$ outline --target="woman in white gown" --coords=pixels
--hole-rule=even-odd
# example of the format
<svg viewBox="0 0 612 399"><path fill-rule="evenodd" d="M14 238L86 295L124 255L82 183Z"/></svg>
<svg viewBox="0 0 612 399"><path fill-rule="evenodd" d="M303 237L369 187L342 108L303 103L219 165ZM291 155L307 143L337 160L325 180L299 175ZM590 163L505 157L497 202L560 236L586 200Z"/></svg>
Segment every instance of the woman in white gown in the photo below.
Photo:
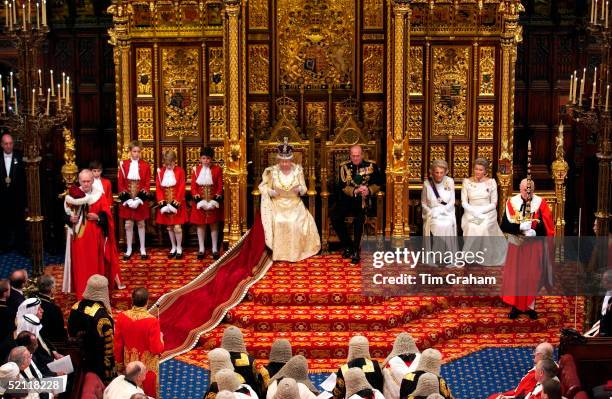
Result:
<svg viewBox="0 0 612 399"><path fill-rule="evenodd" d="M266 245L273 250L272 259L277 260L295 262L305 259L318 253L320 249L320 239L314 219L304 205L300 197L307 192L302 166L292 163L293 155L293 148L286 141L278 147L277 159L279 160L278 164L265 169L259 189L261 194L261 215L264 228Z"/></svg>
<svg viewBox="0 0 612 399"><path fill-rule="evenodd" d="M426 250L443 252L448 251L455 253L458 247L456 239L457 231L455 211L455 188L453 178L446 176L448 169L448 165L446 161L442 160L434 160L431 165L430 170L431 177L424 181L421 199L422 209L424 246ZM444 263L437 259L433 262L431 258L426 264L437 264ZM433 246L430 242L433 236Z"/></svg>
<svg viewBox="0 0 612 399"><path fill-rule="evenodd" d="M494 179L487 177L488 161L483 158L479 158L474 161L473 177L464 180L461 195L461 203L464 210L461 222L464 239L463 251L469 251L474 252L483 251L484 265L502 265L505 260L507 244L498 223L496 210L498 201L497 185Z"/></svg>

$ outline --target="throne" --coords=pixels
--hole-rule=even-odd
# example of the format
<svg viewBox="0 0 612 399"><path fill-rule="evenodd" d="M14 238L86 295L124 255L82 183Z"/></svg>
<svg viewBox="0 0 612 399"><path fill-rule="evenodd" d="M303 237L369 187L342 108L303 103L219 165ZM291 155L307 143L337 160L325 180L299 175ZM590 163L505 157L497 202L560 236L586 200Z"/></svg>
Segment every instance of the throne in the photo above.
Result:
<svg viewBox="0 0 612 399"><path fill-rule="evenodd" d="M294 157L293 162L302 166L304 173L305 182L309 182L310 164L309 154L310 140L303 140L296 125L295 116L297 112L296 102L288 97L282 97L276 100L279 111L277 120L272 127L268 137L253 140L255 147L254 152L255 174L256 178L252 193L253 197L253 207L254 214L259 213L261 194L258 188L263 173L266 168L275 164L276 162L277 147L283 143L286 137L288 142L293 148ZM309 210L314 217L315 214L315 198L316 192L309 187L307 194Z"/></svg>
<svg viewBox="0 0 612 399"><path fill-rule="evenodd" d="M350 99L342 104L348 111L341 123L341 127L336 129L335 136L332 140L322 140L321 163L321 209L322 249L327 252L330 242L338 242L339 240L330 223L330 205L334 206L335 184L340 166L342 162L349 160L350 149L354 144L362 147L364 159L374 161L380 167L380 147L379 142L367 138L356 119L356 104ZM364 235L383 236L384 208L384 193L381 189L373 199L374 206L368 212L365 223ZM353 218L348 216L346 222L351 225Z"/></svg>

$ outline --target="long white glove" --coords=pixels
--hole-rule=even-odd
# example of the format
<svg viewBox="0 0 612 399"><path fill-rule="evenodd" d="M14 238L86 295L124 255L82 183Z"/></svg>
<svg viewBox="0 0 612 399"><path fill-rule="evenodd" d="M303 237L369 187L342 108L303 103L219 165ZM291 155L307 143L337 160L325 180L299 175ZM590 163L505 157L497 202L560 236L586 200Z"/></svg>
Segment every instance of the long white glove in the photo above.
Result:
<svg viewBox="0 0 612 399"><path fill-rule="evenodd" d="M278 196L278 194L274 189L270 189L269 191L268 189L268 194L270 197L274 197Z"/></svg>
<svg viewBox="0 0 612 399"><path fill-rule="evenodd" d="M522 231L526 231L531 229L532 222L530 221L520 222L520 230Z"/></svg>
<svg viewBox="0 0 612 399"><path fill-rule="evenodd" d="M131 201L130 208L134 209L138 208L141 204L143 204L142 200L139 198L134 198L136 199L131 199Z"/></svg>
<svg viewBox="0 0 612 399"><path fill-rule="evenodd" d="M167 205L163 206L160 210L161 213L164 214L169 213L168 206L170 205Z"/></svg>
<svg viewBox="0 0 612 399"><path fill-rule="evenodd" d="M477 210L473 210L472 213L473 218L479 219L483 219L483 213Z"/></svg>
<svg viewBox="0 0 612 399"><path fill-rule="evenodd" d="M169 212L172 213L177 214L177 209L173 206L169 204L167 205L166 205Z"/></svg>
<svg viewBox="0 0 612 399"><path fill-rule="evenodd" d="M528 237L535 237L537 234L535 230L531 229L524 231L524 233L523 234Z"/></svg>
<svg viewBox="0 0 612 399"><path fill-rule="evenodd" d="M220 206L218 202L214 200L210 200L209 203L209 204L211 208L210 209L216 208L220 208L218 207Z"/></svg>
<svg viewBox="0 0 612 399"><path fill-rule="evenodd" d="M196 208L199 209L203 209L205 206L206 202L205 200L201 200L197 203Z"/></svg>
<svg viewBox="0 0 612 399"><path fill-rule="evenodd" d="M439 206L432 208L432 216L435 218L439 217L444 214L445 214L445 211L443 207Z"/></svg>
<svg viewBox="0 0 612 399"><path fill-rule="evenodd" d="M132 208L133 199L129 199L125 201L124 201L122 205L128 207Z"/></svg>

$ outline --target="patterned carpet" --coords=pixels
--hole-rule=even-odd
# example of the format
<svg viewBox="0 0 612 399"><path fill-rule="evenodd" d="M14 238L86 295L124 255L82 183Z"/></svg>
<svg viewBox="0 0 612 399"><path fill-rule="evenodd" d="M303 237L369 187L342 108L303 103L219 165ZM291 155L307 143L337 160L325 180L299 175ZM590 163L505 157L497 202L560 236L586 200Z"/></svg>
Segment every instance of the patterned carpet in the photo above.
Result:
<svg viewBox="0 0 612 399"><path fill-rule="evenodd" d="M25 268L30 273L31 273L32 268L30 259L16 252L11 252L0 255L0 278L7 278L11 272L16 269ZM59 264L63 263L63 256L57 256L48 254L44 254L44 261L45 265Z"/></svg>
<svg viewBox="0 0 612 399"><path fill-rule="evenodd" d="M533 347L519 347L515 348L493 348L483 349L443 365L442 374L449 384L456 399L486 399L489 394L507 390L516 386L522 377L532 366ZM209 373L205 369L176 360L172 360L163 364L160 371L161 391L162 399L202 399L209 382ZM314 373L310 375L312 382L317 386L327 378L328 373Z"/></svg>

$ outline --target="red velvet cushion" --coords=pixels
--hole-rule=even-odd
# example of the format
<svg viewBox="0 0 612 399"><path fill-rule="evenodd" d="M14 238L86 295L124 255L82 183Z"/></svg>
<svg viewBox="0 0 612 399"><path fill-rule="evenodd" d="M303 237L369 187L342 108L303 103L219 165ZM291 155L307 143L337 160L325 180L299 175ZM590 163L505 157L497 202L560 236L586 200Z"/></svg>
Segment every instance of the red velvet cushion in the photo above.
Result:
<svg viewBox="0 0 612 399"><path fill-rule="evenodd" d="M88 372L85 377L83 384L82 390L81 399L102 399L105 387L105 386L97 374L90 372Z"/></svg>
<svg viewBox="0 0 612 399"><path fill-rule="evenodd" d="M561 384L562 394L568 399L575 399L575 395L581 390L581 383L579 379L575 364L573 357L569 354L566 354L561 357L559 362L560 368L560 372L559 377Z"/></svg>

